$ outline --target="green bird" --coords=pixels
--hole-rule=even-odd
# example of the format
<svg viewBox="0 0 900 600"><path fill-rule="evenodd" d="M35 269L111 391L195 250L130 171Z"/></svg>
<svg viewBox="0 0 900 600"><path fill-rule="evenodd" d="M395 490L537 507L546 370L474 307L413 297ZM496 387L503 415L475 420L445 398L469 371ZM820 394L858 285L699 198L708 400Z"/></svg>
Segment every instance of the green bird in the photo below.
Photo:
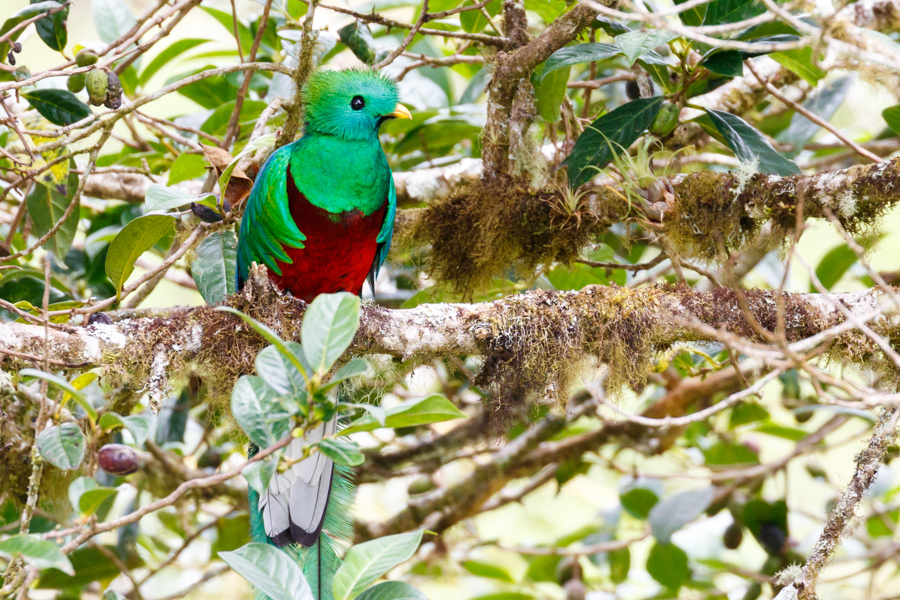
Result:
<svg viewBox="0 0 900 600"><path fill-rule="evenodd" d="M372 285L390 247L396 204L396 195L392 174L378 137L380 125L391 118L410 118L410 112L399 103L397 85L386 76L368 69L314 72L302 91L305 123L302 138L272 153L260 171L249 196L241 223L237 255L238 289L246 281L252 263L266 264L270 277L280 289L308 302L321 293L349 292L359 295L367 279ZM338 466L319 452L275 475L265 494L250 493L252 539L282 547L299 561L317 600L332 600L332 581L343 551L352 537L351 507L353 491L349 470ZM336 417L291 443L285 450L286 459L301 458L304 446L334 434L337 428Z"/></svg>

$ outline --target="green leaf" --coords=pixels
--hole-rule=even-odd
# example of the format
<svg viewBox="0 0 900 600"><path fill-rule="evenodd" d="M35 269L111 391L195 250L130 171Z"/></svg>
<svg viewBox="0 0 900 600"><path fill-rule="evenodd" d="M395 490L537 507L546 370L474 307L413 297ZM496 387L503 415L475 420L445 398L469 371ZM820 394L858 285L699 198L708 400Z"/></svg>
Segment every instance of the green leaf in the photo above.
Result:
<svg viewBox="0 0 900 600"><path fill-rule="evenodd" d="M69 172L67 179L64 193L55 186L40 185L34 186L26 198L26 207L34 225L34 233L39 236L45 235L61 218L71 203L78 185L78 175L73 171ZM50 239L44 245L45 249L53 252L60 260L64 259L71 246L76 235L79 221L78 207L75 207L67 219Z"/></svg>
<svg viewBox="0 0 900 600"><path fill-rule="evenodd" d="M557 122L561 117L560 107L566 95L568 81L571 69L570 66L555 70L548 78L541 77L538 84L535 89L535 100L540 116L548 122L553 123Z"/></svg>
<svg viewBox="0 0 900 600"><path fill-rule="evenodd" d="M278 460L274 458L270 457L269 458L257 461L249 465L242 470L242 475L248 483L249 487L261 495L267 490L273 476L275 476L278 464Z"/></svg>
<svg viewBox="0 0 900 600"><path fill-rule="evenodd" d="M195 258L191 264L191 273L199 291L207 304L214 305L223 302L228 295L235 293L236 285L237 237L232 230L213 232L201 242L197 249Z"/></svg>
<svg viewBox="0 0 900 600"><path fill-rule="evenodd" d="M610 578L613 583L619 584L626 581L629 573L631 561L630 549L627 547L611 551L607 555L610 571Z"/></svg>
<svg viewBox="0 0 900 600"><path fill-rule="evenodd" d="M135 262L140 255L149 250L164 236L172 230L175 224L175 218L168 215L145 215L129 222L116 236L110 245L107 254L105 265L107 275L114 285L118 295L133 271Z"/></svg>
<svg viewBox="0 0 900 600"><path fill-rule="evenodd" d="M352 341L358 328L360 304L359 298L352 294L343 292L335 294L322 294L316 297L308 307L301 326L301 341L308 362L317 373L324 374L344 352Z"/></svg>
<svg viewBox="0 0 900 600"><path fill-rule="evenodd" d="M666 544L656 543L652 548L648 556L646 564L647 572L659 583L674 593L689 580L691 575L686 554L682 549L671 543Z"/></svg>
<svg viewBox="0 0 900 600"><path fill-rule="evenodd" d="M510 583L515 583L515 579L503 568L499 566L474 560L468 560L463 563L463 567L471 573L477 576L494 579Z"/></svg>
<svg viewBox="0 0 900 600"><path fill-rule="evenodd" d="M672 534L701 515L707 508L715 496L715 487L710 486L678 493L655 504L649 513L648 520L652 533L659 543L666 544L670 542Z"/></svg>
<svg viewBox="0 0 900 600"><path fill-rule="evenodd" d="M229 37L233 37L233 28L234 26L232 14L227 12L203 6L202 9L216 19L226 30ZM238 36L241 45L244 50L249 51L252 46L254 39L254 35L246 25L239 20L238 23Z"/></svg>
<svg viewBox="0 0 900 600"><path fill-rule="evenodd" d="M59 570L53 569L41 573L36 587L40 589L68 589L75 588L80 589L87 584L94 581L108 582L122 574L119 569L98 547L82 547L72 552L69 557L75 572L74 577ZM136 553L134 553L121 559L129 569L140 568L144 563ZM117 548L113 546L103 546L106 551L117 552Z"/></svg>
<svg viewBox="0 0 900 600"><path fill-rule="evenodd" d="M352 600L379 578L396 566L410 559L415 553L421 542L423 534L422 529L411 532L386 536L351 547L342 564L335 575L333 587L335 600Z"/></svg>
<svg viewBox="0 0 900 600"><path fill-rule="evenodd" d="M827 121L831 118L844 101L855 80L854 76L845 76L826 83L822 88L804 102L802 106L815 115ZM821 127L799 113L795 113L788 128L779 134L777 138L780 142L793 144L795 148L787 155L793 157L800 153L805 145L812 140Z"/></svg>
<svg viewBox="0 0 900 600"><path fill-rule="evenodd" d="M470 10L459 14L460 23L464 31L471 33L478 33L485 29L489 22L487 18L481 10ZM501 1L495 0L487 4L484 8L491 17L497 15L501 7ZM463 6L470 6L477 3L473 0L466 0Z"/></svg>
<svg viewBox="0 0 900 600"><path fill-rule="evenodd" d="M620 106L596 120L579 136L568 159L569 180L571 188L577 188L587 182L617 156L629 148L651 124L665 101L662 95L650 98L638 99Z"/></svg>
<svg viewBox="0 0 900 600"><path fill-rule="evenodd" d="M665 44L673 38L672 34L663 30L654 29L647 31L635 31L624 33L615 37L616 46L617 44L626 56L629 66L633 64L635 61L659 46Z"/></svg>
<svg viewBox="0 0 900 600"><path fill-rule="evenodd" d="M347 466L351 467L361 465L365 460L364 456L360 451L357 443L346 440L326 439L319 442L318 446L321 453L333 460L335 464Z"/></svg>
<svg viewBox="0 0 900 600"><path fill-rule="evenodd" d="M62 10L40 20L35 23L35 27L39 36L46 45L52 49L60 52L64 50L67 43L67 19L69 11L69 6ZM35 0L31 0L31 5L40 3Z"/></svg>
<svg viewBox="0 0 900 600"><path fill-rule="evenodd" d="M174 208L178 208L196 201L196 197L181 191L175 188L153 183L148 187L145 198L145 211L148 212L166 211Z"/></svg>
<svg viewBox="0 0 900 600"><path fill-rule="evenodd" d="M4 540L0 541L0 552L10 555L23 557L30 563L40 569L55 568L70 575L75 573L71 562L61 551L57 544L48 540L41 540L30 535L17 535Z"/></svg>
<svg viewBox="0 0 900 600"><path fill-rule="evenodd" d="M101 427L107 430L123 427L127 429L131 433L135 440L137 446L143 445L149 435L151 422L150 417L143 415L137 415L123 416L113 412L106 412L100 419L99 423Z"/></svg>
<svg viewBox="0 0 900 600"><path fill-rule="evenodd" d="M541 80L554 71L566 67L589 62L605 60L622 54L621 48L613 44L601 43L584 43L562 48L553 53L546 61L541 76Z"/></svg>
<svg viewBox="0 0 900 600"><path fill-rule="evenodd" d="M882 115L890 129L896 134L900 135L900 105L896 105L883 110Z"/></svg>
<svg viewBox="0 0 900 600"><path fill-rule="evenodd" d="M826 72L813 63L813 49L810 47L806 47L787 51L774 53L770 55L772 59L799 76L812 86L815 87L827 74Z"/></svg>
<svg viewBox="0 0 900 600"><path fill-rule="evenodd" d="M139 84L144 85L163 67L170 64L173 60L185 52L211 40L204 39L195 39L184 39L176 41L160 53L144 68L139 77ZM173 185L170 180L169 185Z"/></svg>
<svg viewBox="0 0 900 600"><path fill-rule="evenodd" d="M83 517L93 515L101 506L105 502L117 494L117 490L113 488L101 487L98 481L89 477L79 477L70 484L68 490L68 495L70 502L79 515Z"/></svg>
<svg viewBox="0 0 900 600"><path fill-rule="evenodd" d="M110 43L120 38L135 25L136 19L129 7L121 0L92 0L92 7L93 19L96 30L103 42Z"/></svg>
<svg viewBox="0 0 900 600"><path fill-rule="evenodd" d="M250 543L230 552L221 552L217 555L234 570L272 600L314 600L314 597L299 565L289 554L272 545L260 543Z"/></svg>
<svg viewBox="0 0 900 600"><path fill-rule="evenodd" d="M619 497L623 507L632 515L640 519L646 519L654 505L658 502L658 495L651 490L639 487L627 491Z"/></svg>
<svg viewBox="0 0 900 600"><path fill-rule="evenodd" d="M714 0L707 5L706 12L703 21L703 25L717 25L738 22L756 16L765 12L765 7L754 0Z"/></svg>
<svg viewBox="0 0 900 600"><path fill-rule="evenodd" d="M207 173L207 162L201 155L197 154L182 153L172 164L170 170L167 184L171 186L181 182L197 178Z"/></svg>
<svg viewBox="0 0 900 600"><path fill-rule="evenodd" d="M49 0L24 7L7 18L0 27L0 37L2 37L23 21L38 15L58 6L57 2ZM24 33L25 29L18 29L8 40L0 44L0 63L5 63L11 48L11 42L15 41Z"/></svg>
<svg viewBox="0 0 900 600"><path fill-rule="evenodd" d="M712 72L718 74L728 77L739 77L743 75L743 59L739 51L731 50L726 50L717 52L711 51L700 61L699 65L708 69Z"/></svg>
<svg viewBox="0 0 900 600"><path fill-rule="evenodd" d="M371 33L367 25L357 20L345 26L338 30L339 39L352 51L355 56L365 64L372 65L377 61L374 38Z"/></svg>
<svg viewBox="0 0 900 600"><path fill-rule="evenodd" d="M67 392L80 404L93 421L98 416L96 411L80 390L75 388L71 383L60 377L37 369L26 368L19 371L20 375L26 377L33 377L44 380L53 385Z"/></svg>
<svg viewBox="0 0 900 600"><path fill-rule="evenodd" d="M839 281L850 267L858 261L858 255L846 244L840 244L829 251L821 260L815 271L816 276L825 288L829 290ZM819 290L810 282L810 291L815 294Z"/></svg>
<svg viewBox="0 0 900 600"><path fill-rule="evenodd" d="M260 448L264 449L273 445L290 430L290 415L278 410L273 391L259 376L242 376L232 390L231 402L232 414L249 439Z"/></svg>
<svg viewBox="0 0 900 600"><path fill-rule="evenodd" d="M278 394L285 395L304 402L307 391L307 382L303 375L296 367L293 362L286 357L274 346L268 346L259 353L254 361L257 374L263 379L268 386ZM299 359L306 360L301 346L295 342L289 342L285 344L285 348Z"/></svg>
<svg viewBox="0 0 900 600"><path fill-rule="evenodd" d="M81 463L84 457L86 441L84 435L79 427L72 423L63 423L57 426L52 426L45 429L40 433L37 439L37 448L43 458L58 468L64 470L76 469Z"/></svg>
<svg viewBox="0 0 900 600"><path fill-rule="evenodd" d="M467 416L449 400L442 395L432 395L425 398L405 402L385 410L385 421L383 425L379 423L375 416L368 414L361 417L342 430L339 435L344 435L364 431L369 431L383 427L395 428L415 426L425 424L441 422L458 418L463 418Z"/></svg>
<svg viewBox="0 0 900 600"><path fill-rule="evenodd" d="M757 169L762 173L786 176L799 174L800 170L794 162L785 158L773 148L759 131L754 128L741 118L726 112L707 108L707 112L713 124L739 160L746 163L758 161Z"/></svg>
<svg viewBox="0 0 900 600"><path fill-rule="evenodd" d="M702 25L707 8L707 5L700 5L679 13L678 12L681 23L689 27L694 27ZM680 5L688 0L674 0L675 4Z"/></svg>
<svg viewBox="0 0 900 600"><path fill-rule="evenodd" d="M70 125L92 115L91 109L77 98L73 93L67 90L55 89L36 89L20 93L21 97L25 98L31 106L49 121L60 126Z"/></svg>
<svg viewBox="0 0 900 600"><path fill-rule="evenodd" d="M421 591L409 584L401 581L385 581L374 586L366 590L356 598L359 600L429 600Z"/></svg>

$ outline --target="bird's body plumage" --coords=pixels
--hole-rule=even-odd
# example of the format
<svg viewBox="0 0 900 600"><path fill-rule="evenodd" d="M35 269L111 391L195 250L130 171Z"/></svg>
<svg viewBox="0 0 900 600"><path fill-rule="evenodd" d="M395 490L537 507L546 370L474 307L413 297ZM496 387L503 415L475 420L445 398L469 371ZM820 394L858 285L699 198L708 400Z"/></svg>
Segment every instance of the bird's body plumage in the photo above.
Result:
<svg viewBox="0 0 900 600"><path fill-rule="evenodd" d="M304 137L274 152L259 172L246 205L240 228L237 262L238 286L246 281L252 263L267 265L270 277L280 289L308 302L321 293L348 292L360 294L367 278L372 282L388 253L397 201L391 172L378 139L378 126L388 118L410 116L399 103L395 82L368 70L322 71L311 76L303 92L305 111ZM353 495L347 472L318 452L276 475L262 498L251 492L251 522L254 539L288 547L287 552L298 557L318 600L331 599L330 582L339 561L341 543L351 537L348 500ZM285 450L285 458L301 459L304 447L336 432L335 419L309 430L304 438L293 441Z"/></svg>

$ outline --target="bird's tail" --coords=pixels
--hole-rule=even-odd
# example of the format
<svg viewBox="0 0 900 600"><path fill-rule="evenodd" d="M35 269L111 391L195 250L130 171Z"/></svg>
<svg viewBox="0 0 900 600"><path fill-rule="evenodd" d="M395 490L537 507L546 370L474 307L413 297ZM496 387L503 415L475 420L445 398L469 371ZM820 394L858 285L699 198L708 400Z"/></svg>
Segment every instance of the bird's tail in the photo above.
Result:
<svg viewBox="0 0 900 600"><path fill-rule="evenodd" d="M305 576L317 600L334 600L332 591L334 576L341 563L342 559L353 539L353 524L351 514L355 492L355 485L352 479L352 472L350 468L336 465L333 473L331 493L324 520L323 531L314 544L309 547L299 547L299 558Z"/></svg>
<svg viewBox="0 0 900 600"><path fill-rule="evenodd" d="M351 468L335 465L332 477L331 489L321 533L313 544L307 547L297 544L290 544L279 548L299 563L316 600L333 600L333 583L334 577L353 538L353 522L351 517L356 489ZM251 535L253 541L274 545L266 533L263 515L259 507L259 494L251 489L249 495ZM270 600L268 596L257 591L257 600ZM251 447L251 456L258 451L255 447Z"/></svg>

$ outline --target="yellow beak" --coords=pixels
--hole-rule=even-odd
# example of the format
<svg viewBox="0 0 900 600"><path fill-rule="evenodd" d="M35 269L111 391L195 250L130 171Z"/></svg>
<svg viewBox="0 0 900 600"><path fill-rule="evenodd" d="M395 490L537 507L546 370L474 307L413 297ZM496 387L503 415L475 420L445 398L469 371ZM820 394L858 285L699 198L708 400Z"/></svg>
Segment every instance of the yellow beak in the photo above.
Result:
<svg viewBox="0 0 900 600"><path fill-rule="evenodd" d="M407 108L401 104L398 103L393 111L389 116L393 118L408 119L412 118L411 114Z"/></svg>

